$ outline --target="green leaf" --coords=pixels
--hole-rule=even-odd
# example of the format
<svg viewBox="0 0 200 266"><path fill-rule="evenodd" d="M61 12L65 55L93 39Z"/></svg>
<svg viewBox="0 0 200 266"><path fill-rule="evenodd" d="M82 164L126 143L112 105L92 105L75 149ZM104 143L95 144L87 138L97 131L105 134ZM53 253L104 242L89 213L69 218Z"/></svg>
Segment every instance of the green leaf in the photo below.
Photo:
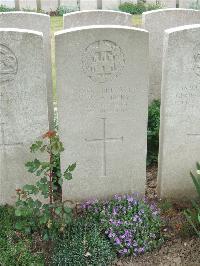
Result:
<svg viewBox="0 0 200 266"><path fill-rule="evenodd" d="M71 172L74 171L75 167L76 169L76 163L73 164L68 166L67 170Z"/></svg>
<svg viewBox="0 0 200 266"><path fill-rule="evenodd" d="M48 241L49 240L49 236L46 232L43 237L43 240Z"/></svg>
<svg viewBox="0 0 200 266"><path fill-rule="evenodd" d="M66 173L65 171L63 177L67 180L71 180L72 178L72 174L71 173L66 171Z"/></svg>
<svg viewBox="0 0 200 266"><path fill-rule="evenodd" d="M24 229L25 233L29 234L30 232L31 234L31 228L29 227L25 227Z"/></svg>
<svg viewBox="0 0 200 266"><path fill-rule="evenodd" d="M20 209L16 209L15 211L15 215L19 217L22 215L22 211Z"/></svg>
<svg viewBox="0 0 200 266"><path fill-rule="evenodd" d="M200 198L200 184L197 179L193 174L191 171L190 174L192 178L194 184L197 192Z"/></svg>
<svg viewBox="0 0 200 266"><path fill-rule="evenodd" d="M49 218L47 215L42 215L44 216L40 217L39 222L41 224L46 224L48 222Z"/></svg>
<svg viewBox="0 0 200 266"><path fill-rule="evenodd" d="M23 186L23 189L24 191L29 193L30 194L34 194L35 196L38 192L38 188L36 186L27 184L28 185Z"/></svg>
<svg viewBox="0 0 200 266"><path fill-rule="evenodd" d="M28 162L24 165L28 168L28 172L33 173L38 170L39 166L40 168L41 162L37 159L33 160L35 161Z"/></svg>
<svg viewBox="0 0 200 266"><path fill-rule="evenodd" d="M58 216L62 211L62 207L59 207L55 208L55 212Z"/></svg>
<svg viewBox="0 0 200 266"><path fill-rule="evenodd" d="M15 224L15 228L18 230L22 230L23 226L20 222L18 222Z"/></svg>
<svg viewBox="0 0 200 266"><path fill-rule="evenodd" d="M64 207L64 209L65 213L70 214L72 213L72 209L69 207Z"/></svg>
<svg viewBox="0 0 200 266"><path fill-rule="evenodd" d="M63 184L63 179L61 178L58 179L58 183L61 187Z"/></svg>

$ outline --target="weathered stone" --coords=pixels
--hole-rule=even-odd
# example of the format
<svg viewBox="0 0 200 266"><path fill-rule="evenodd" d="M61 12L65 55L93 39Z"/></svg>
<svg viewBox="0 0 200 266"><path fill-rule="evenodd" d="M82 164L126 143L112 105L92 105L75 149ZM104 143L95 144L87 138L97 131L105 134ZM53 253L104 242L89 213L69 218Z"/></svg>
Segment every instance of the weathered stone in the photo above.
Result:
<svg viewBox="0 0 200 266"><path fill-rule="evenodd" d="M159 174L158 173L159 193L161 197L184 198L195 196L194 189L194 185L190 176L190 169L195 170L195 163L200 160L199 156L200 136L200 122L199 124L200 112L199 106L200 98L200 25L190 25L166 30L164 42L163 72L162 89L162 97L160 141Z"/></svg>
<svg viewBox="0 0 200 266"><path fill-rule="evenodd" d="M64 200L69 199L81 200L93 197L106 197L114 194L137 191L144 194L146 178L146 135L148 96L148 35L146 31L134 28L117 26L91 26L62 31L56 34L57 89L58 93L58 106L60 135L66 149L61 159L62 169L70 163L77 161L77 167L73 180L64 184L63 193Z"/></svg>
<svg viewBox="0 0 200 266"><path fill-rule="evenodd" d="M16 189L26 183L30 183L30 176L27 172L24 164L31 158L29 150L29 146L38 137L48 130L48 120L46 78L44 64L43 38L42 33L31 31L16 29L5 29L1 28L0 31L0 204L13 204L16 198Z"/></svg>
<svg viewBox="0 0 200 266"><path fill-rule="evenodd" d="M52 80L51 57L51 47L50 24L50 17L47 15L35 13L27 12L11 12L3 13L5 12L1 13L0 14L0 28L15 28L31 30L42 32L44 37L44 45L45 59L47 88L48 104L50 127L51 129L53 126L53 99Z"/></svg>
<svg viewBox="0 0 200 266"><path fill-rule="evenodd" d="M80 0L80 8L81 12L83 10L96 10L97 8L97 0Z"/></svg>
<svg viewBox="0 0 200 266"><path fill-rule="evenodd" d="M149 99L150 103L153 99L160 99L161 84L162 76L162 64L163 46L163 42L164 30L174 27L192 24L200 23L200 11L188 9L163 9L161 10L156 10L143 13L142 20L143 28L149 31L150 37L149 46L150 44L150 86Z"/></svg>
<svg viewBox="0 0 200 266"><path fill-rule="evenodd" d="M64 29L68 29L69 28L86 26L95 25L117 25L128 26L132 26L132 15L123 12L113 11L100 10L97 10L93 11L87 11L75 12L63 15L63 19Z"/></svg>

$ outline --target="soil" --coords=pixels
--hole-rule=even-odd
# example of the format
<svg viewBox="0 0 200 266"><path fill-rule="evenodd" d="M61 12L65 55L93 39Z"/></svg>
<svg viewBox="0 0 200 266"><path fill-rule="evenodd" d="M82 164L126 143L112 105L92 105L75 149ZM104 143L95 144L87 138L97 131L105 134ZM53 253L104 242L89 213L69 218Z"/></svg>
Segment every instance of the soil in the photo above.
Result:
<svg viewBox="0 0 200 266"><path fill-rule="evenodd" d="M200 265L200 239L195 238L184 240L183 240L179 238L178 239L174 239L170 241L168 241L159 249L161 250L156 250L150 253L147 253L141 256L134 258L133 257L121 260L120 260L113 265L120 266L124 265L129 266L137 266L135 265L142 266L150 265L154 266L158 265L162 266L166 266L170 265L177 266L182 265L186 266L191 266Z"/></svg>
<svg viewBox="0 0 200 266"><path fill-rule="evenodd" d="M190 204L181 202L174 202L162 213L162 217L165 221L165 227L163 228L163 232L165 236L165 241L161 248L145 254L138 257L129 257L118 260L113 263L113 266L144 266L148 265L157 266L155 265L164 266L177 266L181 265L188 266L193 266L200 265L200 238L197 238L194 233L190 227L187 223L182 211L186 208L190 206ZM159 202L156 191L157 183L157 167L158 166L154 165L147 168L147 175L146 196L151 200Z"/></svg>

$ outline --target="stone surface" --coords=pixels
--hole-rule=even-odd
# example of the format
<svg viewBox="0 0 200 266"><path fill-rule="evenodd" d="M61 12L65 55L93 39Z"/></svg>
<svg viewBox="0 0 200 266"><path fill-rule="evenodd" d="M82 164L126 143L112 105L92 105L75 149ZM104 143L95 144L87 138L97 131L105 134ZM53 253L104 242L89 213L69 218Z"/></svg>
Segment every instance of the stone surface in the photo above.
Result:
<svg viewBox="0 0 200 266"><path fill-rule="evenodd" d="M97 8L97 0L80 0L80 8L81 12L83 10L96 10Z"/></svg>
<svg viewBox="0 0 200 266"><path fill-rule="evenodd" d="M200 136L200 111L199 107L200 97L200 92L199 88L200 80L200 25L191 25L166 30L164 42L163 79L162 84L162 99L161 118L160 141L159 175L159 193L161 197L184 198L195 196L194 187L190 174L191 169L195 170L195 163L200 160L199 156Z"/></svg>
<svg viewBox="0 0 200 266"><path fill-rule="evenodd" d="M191 8L191 5L195 3L196 2L192 2L189 0L179 0L179 7L182 8Z"/></svg>
<svg viewBox="0 0 200 266"><path fill-rule="evenodd" d="M36 11L37 9L36 1L34 0L20 0L20 9L23 10L23 8L26 9L28 9Z"/></svg>
<svg viewBox="0 0 200 266"><path fill-rule="evenodd" d="M51 46L50 25L50 17L47 15L35 13L27 12L9 12L5 13L0 13L0 28L15 28L32 30L42 32L44 37L44 44L45 60L47 80L48 98L48 105L50 126L52 129L53 121L53 101L52 80L51 58Z"/></svg>
<svg viewBox="0 0 200 266"><path fill-rule="evenodd" d="M150 47L150 86L149 99L150 103L153 99L159 99L160 97L161 86L162 72L162 62L163 42L164 30L174 27L198 23L200 23L200 11L185 9L165 9L161 10L158 10L146 12L142 14L142 20L143 28L150 32L150 39L149 43Z"/></svg>
<svg viewBox="0 0 200 266"><path fill-rule="evenodd" d="M163 8L176 8L176 2L178 1L174 0L160 0L159 2Z"/></svg>
<svg viewBox="0 0 200 266"><path fill-rule="evenodd" d="M64 199L71 199L80 200L95 197L106 197L114 194L137 191L144 194L146 178L146 137L148 94L148 35L146 31L128 27L114 26L91 26L62 31L56 34L57 87L58 93L59 132L66 149L61 159L62 169L70 163L77 162L77 168L74 175L74 179L64 185L63 194Z"/></svg>
<svg viewBox="0 0 200 266"><path fill-rule="evenodd" d="M1 29L0 30L0 118L0 204L11 204L15 202L16 193L15 189L21 187L22 185L31 181L30 176L26 170L24 164L31 158L29 148L30 144L38 137L48 130L48 117L46 79L44 63L43 42L42 34L38 32L15 29Z"/></svg>
<svg viewBox="0 0 200 266"><path fill-rule="evenodd" d="M15 7L15 0L0 0L0 5L4 5L8 7L13 8Z"/></svg>
<svg viewBox="0 0 200 266"><path fill-rule="evenodd" d="M64 22L63 21L64 29L66 29L76 27L88 26L93 25L117 25L128 26L132 26L132 15L126 13L115 11L98 10L94 11L87 11L75 12L67 14L63 16Z"/></svg>

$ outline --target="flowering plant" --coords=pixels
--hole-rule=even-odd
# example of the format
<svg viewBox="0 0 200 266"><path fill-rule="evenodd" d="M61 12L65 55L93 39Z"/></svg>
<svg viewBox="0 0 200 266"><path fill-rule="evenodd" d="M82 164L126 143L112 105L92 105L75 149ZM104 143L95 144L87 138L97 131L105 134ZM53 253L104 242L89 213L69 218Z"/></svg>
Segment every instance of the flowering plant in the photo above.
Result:
<svg viewBox="0 0 200 266"><path fill-rule="evenodd" d="M155 204L151 204L146 201L146 199L141 199L137 196L133 194L134 195L116 195L109 201L102 202L95 200L85 202L82 206L84 210L85 214L90 215L96 220L101 223L102 229L109 239L113 245L115 249L119 255L128 255L132 254L136 256L159 246L163 241L161 234L161 230L162 222L159 215L159 211Z"/></svg>
<svg viewBox="0 0 200 266"><path fill-rule="evenodd" d="M32 153L40 152L47 154L48 159L47 161L43 161L36 158L32 161L26 163L26 169L37 177L35 184L27 184L16 190L18 197L18 199L16 203L15 214L18 218L16 225L17 230L27 233L31 233L37 230L42 235L44 240L48 240L56 237L59 232L63 232L67 224L71 222L72 216L72 209L67 206L65 206L63 202L57 200L57 191L58 183L62 188L63 181L64 179L68 180L72 179L72 173L76 167L75 163L67 167L63 174L61 173L60 169L57 169L60 153L64 151L63 145L55 131L50 131L43 135L42 139L37 141L31 145L30 149ZM40 200L43 196L44 200Z"/></svg>

